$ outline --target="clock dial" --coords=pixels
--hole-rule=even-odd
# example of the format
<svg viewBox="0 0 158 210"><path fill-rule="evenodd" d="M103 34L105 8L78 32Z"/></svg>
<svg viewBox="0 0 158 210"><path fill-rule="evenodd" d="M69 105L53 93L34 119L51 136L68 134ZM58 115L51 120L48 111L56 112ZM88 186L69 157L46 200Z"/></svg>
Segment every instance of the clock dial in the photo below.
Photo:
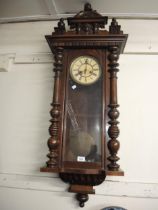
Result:
<svg viewBox="0 0 158 210"><path fill-rule="evenodd" d="M95 83L99 78L101 74L101 69L99 64L95 58L90 56L79 56L81 57L77 57L71 64L70 69L70 74L73 80L78 83L84 85L89 85Z"/></svg>

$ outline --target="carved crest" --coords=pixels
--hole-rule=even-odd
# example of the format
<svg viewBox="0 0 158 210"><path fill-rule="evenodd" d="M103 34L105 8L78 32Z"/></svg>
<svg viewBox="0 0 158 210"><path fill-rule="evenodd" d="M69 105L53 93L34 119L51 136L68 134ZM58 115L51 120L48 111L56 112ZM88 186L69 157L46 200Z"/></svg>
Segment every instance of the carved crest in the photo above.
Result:
<svg viewBox="0 0 158 210"><path fill-rule="evenodd" d="M84 7L84 10L79 12L73 17L71 17L67 18L68 25L70 26L71 31L75 32L77 34L96 34L98 33L100 28L105 28L106 23L107 25L108 18L107 16L103 16L97 12L98 11L92 9L91 4L87 3L86 3ZM112 34L123 34L123 32L120 25L118 25L118 23L115 18L113 18L109 27L109 33ZM58 23L58 26L54 28L54 34L60 34L58 35L65 34L65 32L66 32L64 20L65 19L61 18Z"/></svg>
<svg viewBox="0 0 158 210"><path fill-rule="evenodd" d="M86 3L84 7L84 11L80 11L78 14L73 17L67 18L68 24L70 27L70 29L74 29L76 32L77 33L81 33L94 34L98 32L99 28L104 28L107 23L108 17L100 15L97 11L92 9L90 4L88 3Z"/></svg>

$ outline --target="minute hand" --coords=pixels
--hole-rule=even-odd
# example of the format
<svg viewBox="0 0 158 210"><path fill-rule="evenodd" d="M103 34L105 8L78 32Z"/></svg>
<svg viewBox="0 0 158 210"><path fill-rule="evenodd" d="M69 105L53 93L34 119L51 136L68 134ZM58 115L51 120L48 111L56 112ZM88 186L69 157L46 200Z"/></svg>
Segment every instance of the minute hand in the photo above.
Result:
<svg viewBox="0 0 158 210"><path fill-rule="evenodd" d="M85 65L84 73L86 76L87 70L87 59L85 62L86 67Z"/></svg>

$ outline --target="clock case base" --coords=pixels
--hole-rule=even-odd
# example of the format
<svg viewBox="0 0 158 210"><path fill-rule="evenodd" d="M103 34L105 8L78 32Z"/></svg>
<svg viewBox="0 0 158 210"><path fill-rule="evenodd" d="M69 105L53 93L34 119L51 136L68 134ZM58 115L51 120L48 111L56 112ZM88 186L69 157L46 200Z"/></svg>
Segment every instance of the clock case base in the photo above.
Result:
<svg viewBox="0 0 158 210"><path fill-rule="evenodd" d="M84 204L89 198L88 194L95 194L95 189L94 191L93 186L99 185L100 184L105 180L106 176L106 175L105 171L101 171L103 172L99 174L83 174L59 173L60 178L65 182L70 184L70 186L68 190L69 192L78 193L76 194L76 198L79 202L79 206L81 207L84 207Z"/></svg>
<svg viewBox="0 0 158 210"><path fill-rule="evenodd" d="M73 173L69 173L59 172L59 168L58 170L55 170L51 168L45 167L43 167L39 170L42 172L52 172L59 173L59 176L63 182L70 184L70 186L68 190L69 192L76 193L76 199L78 200L79 204L80 207L84 207L85 203L86 202L90 199L89 198L88 194L95 194L95 189L94 191L93 186L96 186L101 184L105 180L106 176L106 175L105 171L101 171L101 172L96 174L97 171L94 170L93 173L90 174L83 174L82 170L81 173L74 173L74 171L76 169L72 169L72 171ZM88 171L86 172L88 173Z"/></svg>

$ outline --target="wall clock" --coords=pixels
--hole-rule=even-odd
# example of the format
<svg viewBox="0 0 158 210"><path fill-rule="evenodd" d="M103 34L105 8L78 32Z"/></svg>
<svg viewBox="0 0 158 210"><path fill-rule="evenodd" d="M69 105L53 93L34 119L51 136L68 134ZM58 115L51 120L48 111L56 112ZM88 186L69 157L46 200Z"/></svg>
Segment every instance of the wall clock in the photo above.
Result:
<svg viewBox="0 0 158 210"><path fill-rule="evenodd" d="M65 182L70 183L69 192L77 193L76 197L81 208L88 199L88 194L96 193L93 187L102 183L105 179L107 175L124 175L117 162L119 158L117 154L119 147L118 135L119 137L118 119L119 115L117 99L117 82L118 62L119 54L123 52L127 38L127 35L122 32L116 20L113 18L108 32L104 27L107 23L108 17L100 15L97 11L92 9L90 4L86 2L84 10L72 17L66 19L71 30L66 31L64 20L60 19L58 26L54 28L52 35L47 35L46 39L54 55L54 70L55 74L54 81L54 91L51 114L52 118L49 130L50 136L48 143L49 150L48 159L45 167L41 168L41 172L51 172L58 173L60 178ZM107 154L106 146L110 153ZM108 124L108 131L105 129Z"/></svg>

